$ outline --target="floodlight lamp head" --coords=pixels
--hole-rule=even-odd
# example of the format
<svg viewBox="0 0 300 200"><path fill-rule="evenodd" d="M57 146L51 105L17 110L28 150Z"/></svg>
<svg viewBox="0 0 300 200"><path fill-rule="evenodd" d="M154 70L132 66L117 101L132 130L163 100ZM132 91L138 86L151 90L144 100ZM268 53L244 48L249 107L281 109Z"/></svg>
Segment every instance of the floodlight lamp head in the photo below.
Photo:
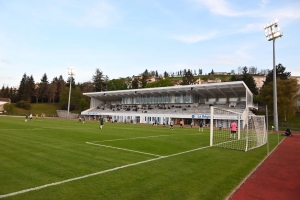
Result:
<svg viewBox="0 0 300 200"><path fill-rule="evenodd" d="M68 75L73 76L75 75L74 68L70 67L68 69Z"/></svg>

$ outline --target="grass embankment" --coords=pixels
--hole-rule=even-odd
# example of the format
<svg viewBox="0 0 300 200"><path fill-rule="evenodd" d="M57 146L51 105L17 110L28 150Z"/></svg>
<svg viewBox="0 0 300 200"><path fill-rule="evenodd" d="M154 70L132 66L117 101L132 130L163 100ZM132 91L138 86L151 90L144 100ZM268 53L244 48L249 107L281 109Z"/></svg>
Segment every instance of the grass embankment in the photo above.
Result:
<svg viewBox="0 0 300 200"><path fill-rule="evenodd" d="M19 108L15 106L15 103L12 103L12 109L10 112L4 113L8 115L25 116L23 115L32 113L33 116L36 116L37 113L40 117L42 113L49 117L53 117L57 116L57 114L56 110L61 110L60 105L57 103L53 104L47 103L32 103L31 105L31 109L27 110L22 108ZM70 111L73 113L80 113L80 111L76 110L78 111Z"/></svg>

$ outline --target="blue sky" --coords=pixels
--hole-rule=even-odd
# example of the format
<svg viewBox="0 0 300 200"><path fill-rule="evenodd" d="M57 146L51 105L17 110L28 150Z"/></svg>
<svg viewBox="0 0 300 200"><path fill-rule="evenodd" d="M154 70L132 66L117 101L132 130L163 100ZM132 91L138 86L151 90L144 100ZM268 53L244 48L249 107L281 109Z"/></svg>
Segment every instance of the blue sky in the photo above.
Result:
<svg viewBox="0 0 300 200"><path fill-rule="evenodd" d="M87 0L83 1L53 0L42 1L38 0L0 0L0 86L18 86L24 73L33 76L35 82L39 82L45 72L50 80L61 75L66 80L68 76L68 67L75 67L75 82L83 82L90 81L98 68L111 79L141 74L145 69L149 71L156 70L162 75L164 71L175 72L182 69L202 69L204 74L209 73L212 69L216 72L229 72L233 70L237 71L239 66L256 67L260 69L272 69L273 64L272 43L265 38L263 26L277 19L284 36L276 40L276 64L280 63L294 76L300 76L300 0L253 0L249 1L231 0L115 0Z"/></svg>

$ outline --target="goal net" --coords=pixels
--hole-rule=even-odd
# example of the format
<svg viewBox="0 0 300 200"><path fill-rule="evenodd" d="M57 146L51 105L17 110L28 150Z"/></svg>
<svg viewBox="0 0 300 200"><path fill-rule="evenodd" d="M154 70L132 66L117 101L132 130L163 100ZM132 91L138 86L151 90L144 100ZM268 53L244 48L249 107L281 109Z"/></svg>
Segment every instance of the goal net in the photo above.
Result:
<svg viewBox="0 0 300 200"><path fill-rule="evenodd" d="M210 146L217 146L225 148L240 150L244 151L248 151L266 144L267 140L265 120L265 116L258 116L250 113L246 110L241 113L231 110L224 109L211 106L210 136Z"/></svg>

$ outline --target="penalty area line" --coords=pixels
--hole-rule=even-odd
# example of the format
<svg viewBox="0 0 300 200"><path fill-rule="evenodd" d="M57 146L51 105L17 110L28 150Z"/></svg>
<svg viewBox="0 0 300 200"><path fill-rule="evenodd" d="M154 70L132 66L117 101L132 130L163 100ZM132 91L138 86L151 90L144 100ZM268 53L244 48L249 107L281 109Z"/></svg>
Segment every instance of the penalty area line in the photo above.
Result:
<svg viewBox="0 0 300 200"><path fill-rule="evenodd" d="M145 152L137 151L123 148L115 147L106 145L98 144L90 142L85 142L88 144L99 146L103 147L116 149L126 151L138 153L143 154L149 155L157 157L163 157L160 155L158 155Z"/></svg>
<svg viewBox="0 0 300 200"><path fill-rule="evenodd" d="M166 156L162 156L160 157L147 160L126 165L98 172L82 176L69 179L61 181L43 185L36 187L23 190L6 194L2 195L0 195L0 199L3 198L13 196L20 194L38 190L53 186L54 186L70 182L82 179L87 178L98 175L114 171L121 169L146 163L159 160L162 159L171 157L187 153L200 150L211 147L212 146L204 146L206 147L201 147L199 148L173 154Z"/></svg>

